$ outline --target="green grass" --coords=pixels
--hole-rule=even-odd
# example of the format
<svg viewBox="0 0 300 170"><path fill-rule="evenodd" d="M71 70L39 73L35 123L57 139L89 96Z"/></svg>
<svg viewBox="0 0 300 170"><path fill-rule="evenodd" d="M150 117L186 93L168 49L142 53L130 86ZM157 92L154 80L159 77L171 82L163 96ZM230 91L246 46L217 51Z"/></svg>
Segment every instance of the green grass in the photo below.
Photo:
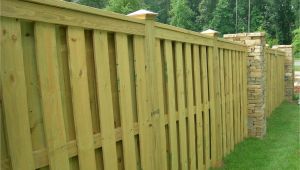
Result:
<svg viewBox="0 0 300 170"><path fill-rule="evenodd" d="M244 141L236 146L235 150L224 159L224 166L214 170L283 170L300 170L300 127L300 115L299 106L295 104L285 102L273 112L272 116L268 119L267 134L263 139L249 138Z"/></svg>

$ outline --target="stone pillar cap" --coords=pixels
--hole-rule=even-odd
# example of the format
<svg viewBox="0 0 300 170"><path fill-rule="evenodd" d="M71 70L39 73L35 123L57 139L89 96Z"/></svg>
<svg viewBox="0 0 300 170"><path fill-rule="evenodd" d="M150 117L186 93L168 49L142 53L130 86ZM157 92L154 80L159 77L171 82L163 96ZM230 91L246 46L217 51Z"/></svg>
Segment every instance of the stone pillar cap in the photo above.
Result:
<svg viewBox="0 0 300 170"><path fill-rule="evenodd" d="M209 30L202 31L201 33L206 35L215 37L219 36L219 32L211 29L207 29Z"/></svg>
<svg viewBox="0 0 300 170"><path fill-rule="evenodd" d="M290 45L273 45L272 49L273 48L275 49L278 48L292 48L294 46Z"/></svg>
<svg viewBox="0 0 300 170"><path fill-rule="evenodd" d="M243 37L261 37L265 36L265 32L253 32L251 33L243 33L229 34L224 34L223 36L224 38L228 38Z"/></svg>
<svg viewBox="0 0 300 170"><path fill-rule="evenodd" d="M127 15L128 16L140 19L155 19L155 17L159 14L151 11L150 11L142 9L137 11L136 11Z"/></svg>

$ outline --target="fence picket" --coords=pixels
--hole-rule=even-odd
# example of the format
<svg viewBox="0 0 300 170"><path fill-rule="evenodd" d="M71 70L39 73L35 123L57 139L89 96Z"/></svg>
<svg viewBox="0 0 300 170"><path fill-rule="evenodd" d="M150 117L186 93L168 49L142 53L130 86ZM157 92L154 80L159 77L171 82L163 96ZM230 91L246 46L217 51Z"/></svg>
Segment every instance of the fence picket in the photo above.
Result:
<svg viewBox="0 0 300 170"><path fill-rule="evenodd" d="M176 42L175 45L175 55L176 71L177 95L178 103L179 123L179 138L180 158L180 166L182 170L188 169L187 150L187 141L186 126L185 97L184 80L183 59L184 59L182 47L182 43Z"/></svg>
<svg viewBox="0 0 300 170"><path fill-rule="evenodd" d="M91 119L91 111L89 99L88 81L87 74L86 57L85 46L84 29L77 27L67 27L67 39L69 58L69 64L71 85L72 97L73 108L75 124L76 136L77 144L78 148L79 164L80 169L85 169L96 170L96 162L95 158L93 137Z"/></svg>
<svg viewBox="0 0 300 170"><path fill-rule="evenodd" d="M133 127L133 108L131 86L132 82L130 80L130 74L128 48L128 42L127 35L122 33L117 33L115 36L115 40L116 52L118 77L119 95L120 111L121 117L122 135L123 139L122 141L123 145L124 161L125 169L137 169L137 159L135 149L135 143Z"/></svg>
<svg viewBox="0 0 300 170"><path fill-rule="evenodd" d="M7 133L9 150L12 167L14 169L19 169L30 170L34 169L34 162L32 152L32 147L30 129L29 125L28 112L26 86L24 69L23 52L22 46L21 35L21 28L20 21L11 18L7 18L1 17L1 28L3 33L4 33L1 37L1 74L3 98L4 114Z"/></svg>
<svg viewBox="0 0 300 170"><path fill-rule="evenodd" d="M169 153L169 159L170 161L169 166L170 164L169 169L175 170L179 169L178 164L179 159L178 154L177 128L176 121L175 90L175 79L174 75L175 71L174 64L173 51L172 46L172 42L168 40L164 40L164 51L166 67L167 77L166 83L167 91L168 120L169 136L169 148L170 146Z"/></svg>
<svg viewBox="0 0 300 170"><path fill-rule="evenodd" d="M203 107L204 105L202 99L202 94L201 89L202 87L201 82L202 74L201 76L200 59L200 53L199 55L200 50L198 45L194 45L193 48L193 61L194 67L193 65L194 71L194 82L195 90L196 110L196 130L197 134L196 135L196 139L197 143L196 144L197 158L196 162L197 160L198 169L204 169L204 162L203 158L204 158L203 152L204 148L203 137L204 139L203 130L204 127L203 122Z"/></svg>
<svg viewBox="0 0 300 170"><path fill-rule="evenodd" d="M191 46L190 44L186 44L185 49L185 63L186 87L187 91L186 93L187 97L188 125L188 138L189 144L188 142L189 149L188 147L189 153L189 159L188 157L189 163L189 169L193 170L196 169L196 161L195 132L195 119L194 121L195 116L194 111L195 113L194 104L194 93L192 69L192 51Z"/></svg>
<svg viewBox="0 0 300 170"><path fill-rule="evenodd" d="M98 103L100 110L99 116L100 120L102 141L102 146L104 166L105 169L117 169L117 161L116 141L114 133L114 118L112 98L110 71L109 59L108 46L108 41L107 32L102 32L95 30L93 33L93 41L96 75L98 99Z"/></svg>
<svg viewBox="0 0 300 170"><path fill-rule="evenodd" d="M66 137L61 98L61 94L59 82L58 67L56 43L55 26L50 24L37 22L35 25L35 32L37 65L40 85L42 105L45 132L47 139L47 145L49 160L49 164L52 169L69 169L69 159L67 150L64 146L66 145Z"/></svg>

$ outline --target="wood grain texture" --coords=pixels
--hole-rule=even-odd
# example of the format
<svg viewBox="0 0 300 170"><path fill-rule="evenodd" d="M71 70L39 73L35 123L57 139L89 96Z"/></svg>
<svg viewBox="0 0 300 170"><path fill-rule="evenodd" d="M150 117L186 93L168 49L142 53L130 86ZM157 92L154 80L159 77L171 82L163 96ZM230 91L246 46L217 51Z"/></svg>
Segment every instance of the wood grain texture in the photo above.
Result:
<svg viewBox="0 0 300 170"><path fill-rule="evenodd" d="M189 165L189 169L196 169L196 149L195 142L196 138L195 131L195 126L194 111L195 113L194 106L194 91L193 76L192 57L192 51L191 44L187 43L185 47L185 70L186 80L185 78L186 83L186 87L187 91L186 91L188 119L188 149L189 153L188 157Z"/></svg>
<svg viewBox="0 0 300 170"><path fill-rule="evenodd" d="M102 146L104 165L104 169L117 169L117 160L116 141L114 133L114 118L112 97L110 73L109 57L108 48L108 40L107 33L94 30L93 35L93 39L95 66L97 86L98 99L98 103L100 110L99 114L101 129L101 136L103 137Z"/></svg>
<svg viewBox="0 0 300 170"><path fill-rule="evenodd" d="M117 66L119 85L118 83L119 89L119 101L120 105L121 123L122 128L123 132L123 139L122 141L123 145L124 161L125 169L137 169L137 158L135 150L135 146L133 126L133 108L131 86L132 83L130 77L129 59L128 50L128 43L127 34L117 33L115 36L116 55L117 61Z"/></svg>
<svg viewBox="0 0 300 170"><path fill-rule="evenodd" d="M217 153L218 149L217 140L217 128L218 124L217 117L217 108L219 108L216 101L217 100L216 96L218 96L216 94L218 90L216 85L218 81L217 76L216 78L218 69L217 66L217 62L213 62L217 60L216 57L215 51L213 47L208 47L207 53L208 71L209 92L210 110L210 121L211 135L210 133L211 139L211 160L212 166L216 166L217 162Z"/></svg>
<svg viewBox="0 0 300 170"><path fill-rule="evenodd" d="M201 77L202 79L200 64L201 66L200 59L200 50L198 45L193 45L193 61L194 81L195 97L196 103L195 101L196 107L196 141L197 165L197 169L204 169L204 145L203 141L204 137L203 132L203 114L202 112L203 108L202 91Z"/></svg>
<svg viewBox="0 0 300 170"><path fill-rule="evenodd" d="M28 115L27 97L25 77L24 68L23 53L21 37L21 28L20 21L14 19L1 17L1 28L2 32L1 41L1 80L3 92L3 102L8 141L8 143L12 167L14 169L20 169L29 170L34 169L34 163L32 153L32 147ZM21 143L18 141L22 141Z"/></svg>
<svg viewBox="0 0 300 170"><path fill-rule="evenodd" d="M86 56L85 45L84 32L82 28L74 27L68 27L67 32L67 38L69 58L69 63L71 86L72 96L73 108L75 124L77 145L78 147L79 163L80 169L89 169L93 170L96 169L96 164L95 157L92 131L91 116L91 111L89 99L88 80L87 75Z"/></svg>
<svg viewBox="0 0 300 170"><path fill-rule="evenodd" d="M63 8L53 6L45 5L42 3L31 3L24 1L19 1L11 0L13 1L3 0L1 4L1 16L3 16L43 22L57 24L74 26L83 27L91 29L99 29L109 31L113 31L140 35L144 35L145 26L143 22L131 22L120 19L98 15L86 12L82 12L74 10L67 10ZM60 2L59 0L55 3Z"/></svg>
<svg viewBox="0 0 300 170"><path fill-rule="evenodd" d="M137 108L139 123L139 128L140 132L139 139L140 143L141 163L142 169L153 169L153 165L151 160L152 160L152 154L148 154L152 152L151 147L152 147L150 141L152 137L151 119L151 115L149 110L148 91L146 81L146 70L145 66L146 66L145 59L146 61L144 50L145 46L145 42L143 37L139 36L134 36L133 44L134 48L135 72L136 70L136 84L137 104Z"/></svg>
<svg viewBox="0 0 300 170"><path fill-rule="evenodd" d="M179 159L178 154L178 147L177 135L176 120L176 116L175 95L175 79L174 74L175 70L174 66L174 62L173 53L172 42L168 40L164 40L164 51L166 67L166 74L168 75L166 81L167 93L168 119L169 137L168 135L169 141L169 156L168 156L170 161L169 166L170 169L175 170L179 169L178 164Z"/></svg>
<svg viewBox="0 0 300 170"><path fill-rule="evenodd" d="M178 103L179 123L179 134L180 164L180 169L184 170L188 169L187 146L187 134L186 128L185 105L185 98L186 92L185 94L184 80L185 76L184 78L183 62L184 58L182 48L182 43L176 41L175 46L175 51L176 71L177 93Z"/></svg>
<svg viewBox="0 0 300 170"><path fill-rule="evenodd" d="M67 150L64 146L66 145L66 136L64 123L60 89L58 71L57 66L58 68L57 56L55 26L50 24L44 23L35 23L35 32L36 52L37 64L40 86L41 94L42 98L41 98L43 114L45 131L46 136L47 140L47 147L49 155L49 164L52 169L69 169L69 162L68 157Z"/></svg>
<svg viewBox="0 0 300 170"><path fill-rule="evenodd" d="M165 104L164 94L165 96L164 89L164 73L162 59L162 49L160 41L156 39L155 44L155 50L156 52L155 57L155 61L157 77L158 104L160 113L157 128L158 126L157 131L159 131L160 137L155 145L158 145L158 149L159 163L158 161L159 166L156 168L163 169L167 169L167 159L166 138L165 119ZM154 133L156 133L155 130Z"/></svg>
<svg viewBox="0 0 300 170"><path fill-rule="evenodd" d="M210 165L210 133L209 110L211 105L210 104L208 92L208 77L207 52L207 47L205 46L201 46L201 66L202 86L203 101L204 109L203 115L204 129L204 159L205 169L209 169Z"/></svg>

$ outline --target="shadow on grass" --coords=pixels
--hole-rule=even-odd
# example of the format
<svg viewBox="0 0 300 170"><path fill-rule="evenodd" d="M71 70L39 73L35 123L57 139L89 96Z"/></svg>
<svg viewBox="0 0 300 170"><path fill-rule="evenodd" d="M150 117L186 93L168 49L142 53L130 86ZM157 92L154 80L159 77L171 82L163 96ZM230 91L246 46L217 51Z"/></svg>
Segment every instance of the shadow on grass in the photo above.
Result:
<svg viewBox="0 0 300 170"><path fill-rule="evenodd" d="M273 170L300 170L300 139L299 141L300 133L300 114L299 105L293 104L287 102L283 102L278 108L274 110L272 115L268 118L267 123L267 135L262 139L253 138L249 138L237 145L232 153L225 157L224 161L224 165L222 168L214 169L215 170Z"/></svg>

